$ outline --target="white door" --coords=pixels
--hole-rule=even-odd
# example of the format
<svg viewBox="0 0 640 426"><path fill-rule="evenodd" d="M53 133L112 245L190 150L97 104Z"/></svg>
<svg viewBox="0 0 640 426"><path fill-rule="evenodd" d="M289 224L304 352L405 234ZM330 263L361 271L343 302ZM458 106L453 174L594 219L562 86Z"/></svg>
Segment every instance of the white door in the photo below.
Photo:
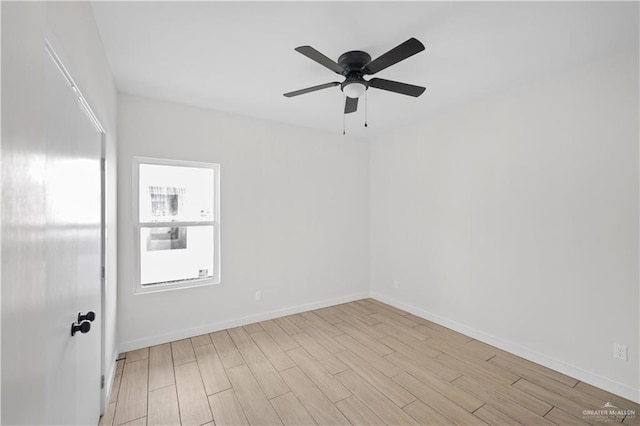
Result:
<svg viewBox="0 0 640 426"><path fill-rule="evenodd" d="M102 136L83 108L69 82L48 53L45 61L46 75L45 123L46 154L45 173L46 221L45 225L47 302L45 307L47 314L45 347L47 363L45 423L50 424L97 424L100 412L101 368L100 364L101 344L101 156ZM72 323L84 328L85 333L78 331L72 336ZM86 319L78 321L79 314L85 315L92 311L96 318L91 322L91 313Z"/></svg>

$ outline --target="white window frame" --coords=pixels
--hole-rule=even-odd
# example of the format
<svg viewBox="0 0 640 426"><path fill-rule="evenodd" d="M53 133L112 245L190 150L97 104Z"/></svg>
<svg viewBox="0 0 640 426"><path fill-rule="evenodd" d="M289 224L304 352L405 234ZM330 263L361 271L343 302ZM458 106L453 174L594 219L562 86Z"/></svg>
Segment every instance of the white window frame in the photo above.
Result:
<svg viewBox="0 0 640 426"><path fill-rule="evenodd" d="M220 165L216 163L211 163L144 157L133 157L133 206L134 266L134 294L142 294L213 285L221 283L220 240ZM214 173L214 204L213 221L195 222L141 222L139 214L139 184L139 172L141 164L160 165L212 169ZM150 285L141 285L141 266L140 251L141 247L140 234L141 227L166 227L197 226L199 225L213 226L214 236L214 257L213 261L214 273L212 278L208 278Z"/></svg>

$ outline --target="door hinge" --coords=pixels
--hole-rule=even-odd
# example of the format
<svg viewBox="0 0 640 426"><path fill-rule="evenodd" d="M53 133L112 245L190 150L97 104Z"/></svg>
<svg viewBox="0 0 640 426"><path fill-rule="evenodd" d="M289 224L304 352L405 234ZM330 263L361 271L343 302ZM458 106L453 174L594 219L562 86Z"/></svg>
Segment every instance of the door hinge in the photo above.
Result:
<svg viewBox="0 0 640 426"><path fill-rule="evenodd" d="M101 267L101 277L104 281L105 277L105 267L103 267L105 266Z"/></svg>
<svg viewBox="0 0 640 426"><path fill-rule="evenodd" d="M101 166L101 170L104 171L105 171L106 158L105 160L105 158L101 158L101 162L100 160Z"/></svg>
<svg viewBox="0 0 640 426"><path fill-rule="evenodd" d="M105 377L103 374L101 377L101 387L99 388L104 389L105 383Z"/></svg>

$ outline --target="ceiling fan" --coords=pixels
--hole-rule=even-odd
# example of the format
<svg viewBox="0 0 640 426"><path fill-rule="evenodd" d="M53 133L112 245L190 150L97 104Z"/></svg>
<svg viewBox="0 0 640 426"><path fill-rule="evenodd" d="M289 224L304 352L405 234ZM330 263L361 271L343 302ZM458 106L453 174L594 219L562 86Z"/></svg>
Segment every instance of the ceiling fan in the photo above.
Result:
<svg viewBox="0 0 640 426"><path fill-rule="evenodd" d="M340 82L335 81L291 92L285 93L284 97L292 97L340 85L341 89L346 96L344 114L352 113L357 110L358 100L370 87L415 97L419 96L425 91L424 87L378 78L367 80L363 79L365 75L373 75L386 68L412 56L424 50L424 46L418 39L411 38L372 61L370 55L363 51L351 51L341 54L337 63L310 46L299 46L295 50L329 69L334 72L345 77L344 81Z"/></svg>

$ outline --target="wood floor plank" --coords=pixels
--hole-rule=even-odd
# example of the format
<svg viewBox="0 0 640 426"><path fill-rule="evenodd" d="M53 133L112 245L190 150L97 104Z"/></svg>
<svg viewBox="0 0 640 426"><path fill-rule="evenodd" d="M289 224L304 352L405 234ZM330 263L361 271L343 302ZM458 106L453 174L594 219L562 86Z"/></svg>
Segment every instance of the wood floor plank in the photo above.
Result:
<svg viewBox="0 0 640 426"><path fill-rule="evenodd" d="M315 312L315 313L326 321L333 325L337 323L342 321L340 317L336 314L336 309L333 307L327 307L325 308L319 309L313 312Z"/></svg>
<svg viewBox="0 0 640 426"><path fill-rule="evenodd" d="M330 337L336 337L344 333L338 329L318 315L315 312L311 311L310 312L306 312L299 314L315 327L319 329L324 333Z"/></svg>
<svg viewBox="0 0 640 426"><path fill-rule="evenodd" d="M447 367L431 358L425 358L424 362L415 362L398 352L385 356L385 359L392 363L402 370L411 374L416 378L421 379L423 375L429 372L438 376L447 381L453 381L461 375L458 372Z"/></svg>
<svg viewBox="0 0 640 426"><path fill-rule="evenodd" d="M281 374L283 378L297 397L315 420L319 424L349 425L349 422L342 414L298 367L296 367L283 371Z"/></svg>
<svg viewBox="0 0 640 426"><path fill-rule="evenodd" d="M107 405L104 415L101 416L99 421L98 426L112 426L113 424L116 406L116 402L112 402Z"/></svg>
<svg viewBox="0 0 640 426"><path fill-rule="evenodd" d="M264 330L260 324L258 323L254 323L243 326L244 330L249 334L253 334L259 332L263 332Z"/></svg>
<svg viewBox="0 0 640 426"><path fill-rule="evenodd" d="M565 411L570 415L577 418L583 418L582 413L585 408L584 406L562 395L557 394L523 378L514 383L512 386L540 400L548 403ZM595 419L584 418L585 421L592 424L596 423Z"/></svg>
<svg viewBox="0 0 640 426"><path fill-rule="evenodd" d="M528 380L535 383L543 388L560 395L570 398L571 400L584 407L592 407L589 409L596 409L602 406L605 403L600 399L583 392L577 389L567 386L556 381L545 378L541 380L539 376L538 378Z"/></svg>
<svg viewBox="0 0 640 426"><path fill-rule="evenodd" d="M372 316L378 315L383 316L402 326L407 327L414 327L420 324L420 323L407 318L399 313L387 310L381 310Z"/></svg>
<svg viewBox="0 0 640 426"><path fill-rule="evenodd" d="M487 404L477 409L473 414L485 422L490 425L497 426L509 426L520 425L520 423L503 413L492 406L492 405Z"/></svg>
<svg viewBox="0 0 640 426"><path fill-rule="evenodd" d="M493 408L497 409L509 417L514 419L516 422L527 425L544 425L551 426L554 424L545 418L541 417L511 400L505 399L499 404L491 404Z"/></svg>
<svg viewBox="0 0 640 426"><path fill-rule="evenodd" d="M148 419L146 417L142 417L131 421L124 424L121 426L146 426L147 424L146 420Z"/></svg>
<svg viewBox="0 0 640 426"><path fill-rule="evenodd" d="M424 425L451 426L456 425L451 420L443 416L420 400L417 400L403 408L403 411L410 415L421 424Z"/></svg>
<svg viewBox="0 0 640 426"><path fill-rule="evenodd" d="M439 333L438 332L423 324L419 324L419 325L413 327L413 330L423 335L427 338L429 338L438 337Z"/></svg>
<svg viewBox="0 0 640 426"><path fill-rule="evenodd" d="M425 370L419 377L412 376L423 384L428 386L432 390L438 392L442 395L466 410L471 413L482 406L484 402L473 394L460 387L445 380Z"/></svg>
<svg viewBox="0 0 640 426"><path fill-rule="evenodd" d="M443 416L448 418L453 422L457 424L476 424L483 423L469 412L441 394L423 383L408 373L402 373L394 378L395 381Z"/></svg>
<svg viewBox="0 0 640 426"><path fill-rule="evenodd" d="M171 385L175 383L174 372L171 345L168 343L151 347L149 351L149 392L165 386Z"/></svg>
<svg viewBox="0 0 640 426"><path fill-rule="evenodd" d="M236 327L227 330L227 331L238 349L242 349L254 345L253 341L243 327Z"/></svg>
<svg viewBox="0 0 640 426"><path fill-rule="evenodd" d="M325 369L309 354L302 348L297 348L289 351L288 353L296 364L311 380L327 397L330 401L334 403L352 394L334 378L332 374Z"/></svg>
<svg viewBox="0 0 640 426"><path fill-rule="evenodd" d="M407 327L407 326L401 323L394 318L381 313L371 314L371 317L380 321L380 323L385 324L389 327L394 330L401 330L405 334L409 334L413 337L419 340L423 340L430 337L426 335L415 330L411 327Z"/></svg>
<svg viewBox="0 0 640 426"><path fill-rule="evenodd" d="M244 359L254 376L261 386L267 398L271 399L285 393L289 392L289 388L262 352L257 346L253 345L239 349Z"/></svg>
<svg viewBox="0 0 640 426"><path fill-rule="evenodd" d="M406 316L415 320L420 323L420 325L428 327L432 337L441 337L442 339L459 343L465 343L469 342L473 340L471 337L431 321L411 315ZM413 328L418 328L418 326Z"/></svg>
<svg viewBox="0 0 640 426"><path fill-rule="evenodd" d="M273 320L285 333L291 336L302 332L302 330L293 322L287 317L281 317L273 319Z"/></svg>
<svg viewBox="0 0 640 426"><path fill-rule="evenodd" d="M402 370L381 356L376 354L349 335L342 335L335 338L337 340L349 350L371 364L375 368L387 376L392 377L402 372Z"/></svg>
<svg viewBox="0 0 640 426"><path fill-rule="evenodd" d="M386 336L378 341L379 342L413 360L418 362L422 362L428 357L435 358L443 353L427 345L425 345L423 341L416 341L409 345L399 340L392 336Z"/></svg>
<svg viewBox="0 0 640 426"><path fill-rule="evenodd" d="M371 410L359 399L355 396L351 396L336 403L337 407L348 420L354 425L385 425L384 421Z"/></svg>
<svg viewBox="0 0 640 426"><path fill-rule="evenodd" d="M607 402L611 403L620 409L625 410L635 410L639 417L640 415L640 404L631 401L591 385L583 382L580 382L573 388L598 399L601 401Z"/></svg>
<svg viewBox="0 0 640 426"><path fill-rule="evenodd" d="M383 374L376 369L368 362L347 350L338 354L336 356L362 378L401 408L416 400L415 396L411 394L388 377Z"/></svg>
<svg viewBox="0 0 640 426"><path fill-rule="evenodd" d="M478 380L470 376L462 376L452 383L462 388L475 395L482 400L486 402L492 402L499 405L504 403L505 400L510 400L537 415L541 417L545 415L552 408L551 404L542 401L534 397L511 386L502 385L486 380Z"/></svg>
<svg viewBox="0 0 640 426"><path fill-rule="evenodd" d="M114 420L114 425L120 425L147 415L147 410L148 358L125 364L122 376Z"/></svg>
<svg viewBox="0 0 640 426"><path fill-rule="evenodd" d="M150 348L147 347L132 351L131 351L127 353L127 357L125 359L125 363L135 362L144 359L148 359L149 353L149 349Z"/></svg>
<svg viewBox="0 0 640 426"><path fill-rule="evenodd" d="M288 334L273 320L268 321L260 322L260 324L263 328L283 350L286 351L297 347L300 345Z"/></svg>
<svg viewBox="0 0 640 426"><path fill-rule="evenodd" d="M195 355L191 341L191 339L185 339L170 343L171 345L174 366L189 363L195 361Z"/></svg>
<svg viewBox="0 0 640 426"><path fill-rule="evenodd" d="M306 333L301 333L294 336L294 339L326 369L332 374L338 373L347 369L347 367L331 353Z"/></svg>
<svg viewBox="0 0 640 426"><path fill-rule="evenodd" d="M415 420L377 390L366 382L353 371L348 370L336 375L337 379L356 396L372 411L387 424L400 425L415 425L419 424Z"/></svg>
<svg viewBox="0 0 640 426"><path fill-rule="evenodd" d="M180 418L176 387L175 384L158 389L149 392L148 401L149 406L148 407L147 424L150 426L177 425L181 423Z"/></svg>
<svg viewBox="0 0 640 426"><path fill-rule="evenodd" d="M486 354L485 359L489 359L494 356L505 352L495 347L480 341L474 339L464 344L465 346L471 350L476 352L480 352Z"/></svg>
<svg viewBox="0 0 640 426"><path fill-rule="evenodd" d="M368 299L363 299L347 304L351 306L356 306L360 308L364 312L370 314L378 312L381 309L397 309L390 306L371 298L366 298Z"/></svg>
<svg viewBox="0 0 640 426"><path fill-rule="evenodd" d="M580 419L570 415L561 409L555 407L545 415L545 418L554 423L558 425L578 425L586 426L590 424Z"/></svg>
<svg viewBox="0 0 640 426"><path fill-rule="evenodd" d="M197 347L206 345L208 344L212 344L209 334L204 334L199 336L193 337L191 339L192 345L194 349Z"/></svg>
<svg viewBox="0 0 640 426"><path fill-rule="evenodd" d="M210 337L221 360L225 368L230 368L244 364L244 361L240 353L226 330L210 333Z"/></svg>
<svg viewBox="0 0 640 426"><path fill-rule="evenodd" d="M286 317L295 324L297 325L300 321L301 322L306 320L301 316L298 314L293 314Z"/></svg>
<svg viewBox="0 0 640 426"><path fill-rule="evenodd" d="M395 351L394 350L383 344L379 342L368 334L357 328L349 324L343 322L339 322L334 325L344 333L351 336L357 341L363 345L367 347L378 355L382 356L387 355Z"/></svg>
<svg viewBox="0 0 640 426"><path fill-rule="evenodd" d="M464 359L481 361L485 361L493 357L493 355L481 352L474 351L472 347L467 346L465 342L458 342L449 340L445 340L438 336L425 340L425 344L441 352L454 356L459 359Z"/></svg>
<svg viewBox="0 0 640 426"><path fill-rule="evenodd" d="M353 304L344 304L336 306L336 308L343 311L348 314L357 318L362 322L370 326L378 324L380 321L377 319L371 317L369 313L361 307L357 305Z"/></svg>
<svg viewBox="0 0 640 426"><path fill-rule="evenodd" d="M231 385L227 377L226 372L218 354L212 343L207 345L199 346L195 348L196 358L206 392L207 396L230 388Z"/></svg>
<svg viewBox="0 0 640 426"><path fill-rule="evenodd" d="M343 350L346 348L343 346L332 337L325 333L322 329L318 328L313 324L308 321L304 321L299 323L298 322L298 327L302 329L304 333L305 333L328 351L334 354ZM341 334L345 333L340 332Z"/></svg>
<svg viewBox="0 0 640 426"><path fill-rule="evenodd" d="M412 328L403 327L397 326L392 326L388 324L381 322L372 327L376 330L381 333L385 336L389 336L394 337L399 340L407 344L411 345L418 341L426 340L428 337L418 332Z"/></svg>
<svg viewBox="0 0 640 426"><path fill-rule="evenodd" d="M473 338L444 327L432 322L427 321L423 321L423 323L413 328L416 331L432 338L437 338L442 341L454 344L465 344L471 342Z"/></svg>
<svg viewBox="0 0 640 426"><path fill-rule="evenodd" d="M282 423L279 417L265 395L265 394L246 364L227 369L228 376L240 404L247 419L251 425L278 425Z"/></svg>
<svg viewBox="0 0 640 426"><path fill-rule="evenodd" d="M201 425L213 420L206 393L200 374L197 363L193 362L175 366L176 385L182 425Z"/></svg>
<svg viewBox="0 0 640 426"><path fill-rule="evenodd" d="M116 362L116 370L114 376L110 398L109 402L111 403L116 402L118 397L122 374L125 363L125 359L123 359Z"/></svg>
<svg viewBox="0 0 640 426"><path fill-rule="evenodd" d="M510 372L495 366L489 363L475 360L461 359L455 358L448 354L442 354L436 357L437 361L462 374L470 376L480 380L485 380L491 383L495 383L509 386L519 379L519 377Z"/></svg>
<svg viewBox="0 0 640 426"><path fill-rule="evenodd" d="M250 425L242 409L233 389L229 389L210 396L209 397L209 403L213 414L214 420L216 426L239 426Z"/></svg>
<svg viewBox="0 0 640 426"><path fill-rule="evenodd" d="M264 331L260 331L251 335L252 339L269 360L276 370L280 371L295 366L295 364L276 342L272 339L270 335Z"/></svg>
<svg viewBox="0 0 640 426"><path fill-rule="evenodd" d="M573 387L578 384L578 380L529 361L509 354L508 357L501 354L489 360L489 362L513 372L521 377L535 380L542 377L557 381L569 387Z"/></svg>
<svg viewBox="0 0 640 426"><path fill-rule="evenodd" d="M387 335L383 332L378 330L371 325L359 319L359 317L350 314L343 310L335 308L334 314L341 319L343 324L348 324L368 335L375 339L378 339ZM371 320L377 324L378 322L374 320Z"/></svg>
<svg viewBox="0 0 640 426"><path fill-rule="evenodd" d="M317 424L309 413L291 391L282 395L271 400L271 403L281 419L284 425L289 426L313 425Z"/></svg>

